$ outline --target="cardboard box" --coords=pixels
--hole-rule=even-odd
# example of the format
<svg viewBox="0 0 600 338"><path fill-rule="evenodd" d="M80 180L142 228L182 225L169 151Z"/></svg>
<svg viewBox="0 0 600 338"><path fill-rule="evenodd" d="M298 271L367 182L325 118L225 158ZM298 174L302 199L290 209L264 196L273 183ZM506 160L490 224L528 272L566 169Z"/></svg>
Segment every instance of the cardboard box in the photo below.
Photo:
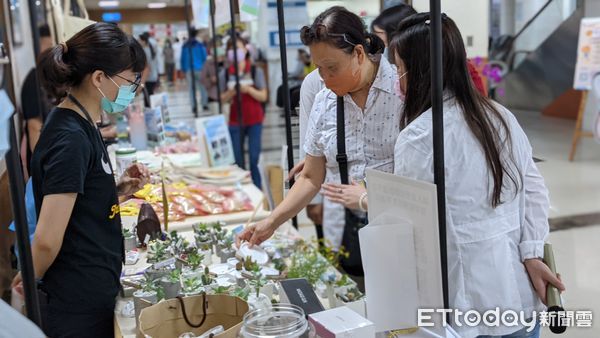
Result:
<svg viewBox="0 0 600 338"><path fill-rule="evenodd" d="M339 337L348 338L374 338L376 331L374 323L363 317L347 307L340 307L309 315L309 320L315 328L317 335L322 338L335 338Z"/></svg>

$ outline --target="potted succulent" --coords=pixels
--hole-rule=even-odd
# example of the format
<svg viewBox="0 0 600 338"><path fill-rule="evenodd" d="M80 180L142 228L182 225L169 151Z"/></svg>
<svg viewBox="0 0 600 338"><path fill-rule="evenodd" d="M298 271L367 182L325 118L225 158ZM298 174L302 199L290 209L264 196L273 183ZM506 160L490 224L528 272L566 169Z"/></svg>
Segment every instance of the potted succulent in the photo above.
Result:
<svg viewBox="0 0 600 338"><path fill-rule="evenodd" d="M136 328L139 327L139 318L141 311L145 308L157 303L162 297L162 290L154 281L148 280L143 284L142 289L137 290L133 294L134 304L136 324Z"/></svg>
<svg viewBox="0 0 600 338"><path fill-rule="evenodd" d="M124 244L124 248L125 252L133 250L137 248L137 240L134 233L129 229L123 227L122 231Z"/></svg>
<svg viewBox="0 0 600 338"><path fill-rule="evenodd" d="M306 278L314 287L320 279L321 275L326 272L330 265L328 261L315 249L307 246L299 251L292 254L287 276L289 278Z"/></svg>
<svg viewBox="0 0 600 338"><path fill-rule="evenodd" d="M147 259L149 263L155 263L163 261L171 257L171 251L168 242L163 241L159 240L154 240L149 242L147 247L148 249L147 255Z"/></svg>
<svg viewBox="0 0 600 338"><path fill-rule="evenodd" d="M190 277L192 278L187 278L183 280L182 293L186 296L198 295L199 294L203 291L201 278L196 277Z"/></svg>
<svg viewBox="0 0 600 338"><path fill-rule="evenodd" d="M181 289L181 270L173 270L166 276L161 279L160 282L165 294L165 299L170 299L174 298L178 296Z"/></svg>
<svg viewBox="0 0 600 338"><path fill-rule="evenodd" d="M260 272L260 268L257 268L252 271L252 278L248 279L248 284L253 292L248 296L248 304L253 310L267 308L271 306L271 300L268 296L261 292L261 288L266 285L267 281Z"/></svg>
<svg viewBox="0 0 600 338"><path fill-rule="evenodd" d="M187 254L185 264L187 268L182 274L184 278L188 278L195 277L200 278L202 272L200 268L204 259L204 256L196 252L191 253Z"/></svg>
<svg viewBox="0 0 600 338"><path fill-rule="evenodd" d="M251 292L251 289L246 287L242 287L238 286L230 292L230 295L236 297L238 297L246 301L247 301L249 296Z"/></svg>
<svg viewBox="0 0 600 338"><path fill-rule="evenodd" d="M233 237L229 236L223 240L223 246L222 246L220 251L219 256L221 260L221 263L226 263L230 258L234 258L235 256L235 251L232 246L233 244Z"/></svg>
<svg viewBox="0 0 600 338"><path fill-rule="evenodd" d="M218 286L212 290L212 293L218 295L226 295L230 294L232 286Z"/></svg>
<svg viewBox="0 0 600 338"><path fill-rule="evenodd" d="M204 244L199 247L199 254L203 256L203 264L206 266L208 266L212 264L212 254L211 245L207 244Z"/></svg>
<svg viewBox="0 0 600 338"><path fill-rule="evenodd" d="M213 277L210 272L208 267L204 267L204 273L201 277L202 284L204 287L207 293L217 287L218 285Z"/></svg>

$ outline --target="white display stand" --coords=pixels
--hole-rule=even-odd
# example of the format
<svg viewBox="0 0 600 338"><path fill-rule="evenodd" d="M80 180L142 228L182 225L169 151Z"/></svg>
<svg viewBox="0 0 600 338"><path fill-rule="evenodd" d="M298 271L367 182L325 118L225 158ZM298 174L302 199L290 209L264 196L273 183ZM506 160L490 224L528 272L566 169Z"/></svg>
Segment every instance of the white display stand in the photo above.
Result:
<svg viewBox="0 0 600 338"><path fill-rule="evenodd" d="M369 201L369 224L359 232L361 251L365 273L365 283L367 298L367 318L375 323L378 332L417 327L418 308L444 309L440 257L436 185L373 170L366 170ZM431 316L435 326L427 329L439 337L451 337L443 326L441 314Z"/></svg>

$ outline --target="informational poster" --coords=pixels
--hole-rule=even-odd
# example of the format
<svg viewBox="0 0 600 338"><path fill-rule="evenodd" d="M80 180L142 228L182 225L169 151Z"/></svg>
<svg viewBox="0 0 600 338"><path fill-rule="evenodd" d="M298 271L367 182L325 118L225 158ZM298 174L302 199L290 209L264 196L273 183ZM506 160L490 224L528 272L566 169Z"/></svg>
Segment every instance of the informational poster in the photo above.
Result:
<svg viewBox="0 0 600 338"><path fill-rule="evenodd" d="M574 88L578 90L591 90L593 81L596 76L600 75L600 18L585 18L581 20L579 38L577 52L577 60L574 81Z"/></svg>
<svg viewBox="0 0 600 338"><path fill-rule="evenodd" d="M283 3L285 23L286 44L288 48L293 47L299 47L303 46L300 37L300 29L309 23L307 4L306 0L284 0ZM279 50L279 34L278 25L277 2L273 0L269 0L267 4L268 8L268 23L269 47Z"/></svg>
<svg viewBox="0 0 600 338"><path fill-rule="evenodd" d="M378 331L384 331L417 327L418 309L443 309L443 303L436 186L432 184L374 170L366 170L369 201L369 224L359 231L361 251L365 273L366 294L368 295L367 308L368 319L375 323ZM443 328L441 315L431 315L435 326L428 329L445 338L447 331Z"/></svg>
<svg viewBox="0 0 600 338"><path fill-rule="evenodd" d="M216 167L228 166L235 163L233 148L228 126L226 121L224 115L218 115L216 116L201 118L196 120L199 141L201 142L201 153L203 161L207 166Z"/></svg>
<svg viewBox="0 0 600 338"><path fill-rule="evenodd" d="M215 26L218 27L225 24L231 23L230 7L230 3L229 0L215 0Z"/></svg>

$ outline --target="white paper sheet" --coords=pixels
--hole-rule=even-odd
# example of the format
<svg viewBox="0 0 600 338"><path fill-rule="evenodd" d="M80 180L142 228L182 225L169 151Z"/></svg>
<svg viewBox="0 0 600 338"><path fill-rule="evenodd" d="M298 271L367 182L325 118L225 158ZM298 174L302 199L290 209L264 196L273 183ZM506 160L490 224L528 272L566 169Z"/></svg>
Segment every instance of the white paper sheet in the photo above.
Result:
<svg viewBox="0 0 600 338"><path fill-rule="evenodd" d="M399 329L406 328L405 324L410 323L412 327L416 327L418 308L443 309L443 302L437 209L436 185L373 170L367 170L367 185L369 200L369 216L370 224L360 232L362 238L364 231L371 227L393 224L412 226L414 235L414 259L410 263L408 258L403 259L400 266L393 267L399 270L399 274L413 274L416 270L416 304L411 301L398 303L396 309L410 307L402 312L412 314L405 318L397 317L397 327L388 329ZM390 295L399 292L379 280L369 281L373 278L367 274L365 278L367 298L367 313L370 319L377 324L379 319L372 317L372 311L380 305L372 298L372 293L384 293ZM374 251L384 241L389 241L381 237L373 239L371 245L365 242L365 248L361 237L361 250L364 261L371 247ZM441 324L441 316L434 316L435 328L429 328L437 334L444 336L445 331ZM393 232L387 228L378 233L382 235ZM403 297L410 300L412 296L404 294ZM388 263L386 258L380 258L382 262ZM388 272L397 277L397 272ZM401 277L404 282L406 277Z"/></svg>
<svg viewBox="0 0 600 338"><path fill-rule="evenodd" d="M416 313L414 309L418 307L417 281L414 241L412 226L407 222L402 223L370 225L360 230L359 234L363 266L365 273L365 286L368 299L367 304L367 310L368 318L375 323L378 332L416 326Z"/></svg>

